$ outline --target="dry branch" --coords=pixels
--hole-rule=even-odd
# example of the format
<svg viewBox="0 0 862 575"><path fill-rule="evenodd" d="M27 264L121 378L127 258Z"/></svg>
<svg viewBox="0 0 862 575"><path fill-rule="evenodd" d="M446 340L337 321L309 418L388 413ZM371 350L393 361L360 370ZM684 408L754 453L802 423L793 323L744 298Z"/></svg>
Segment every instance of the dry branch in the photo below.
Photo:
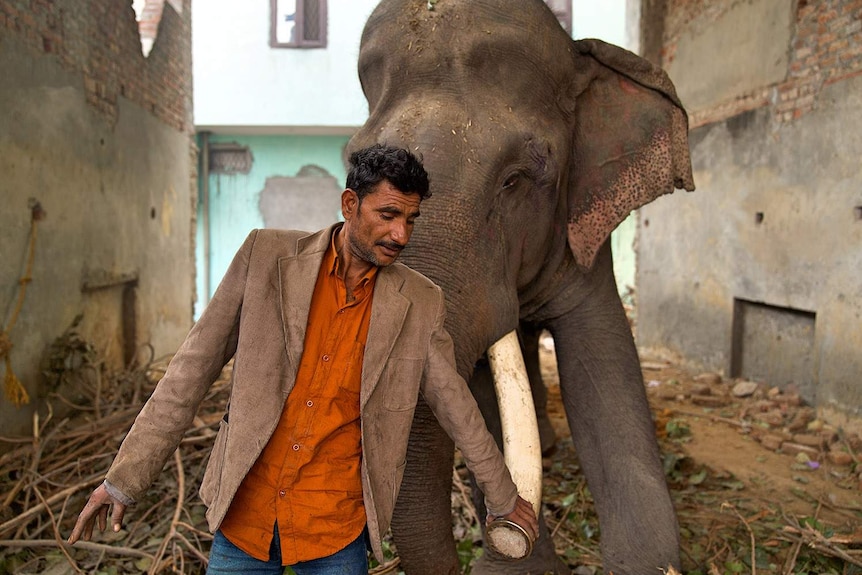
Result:
<svg viewBox="0 0 862 575"><path fill-rule="evenodd" d="M60 551L75 572L94 572L115 564L117 572L163 573L177 571L194 574L205 570L211 540L197 492L214 436L213 427L203 422L220 420L227 399L229 382L226 376L219 379L203 402L195 428L188 431L174 457L175 473L163 472L144 499L128 510L126 529L118 534L95 532L93 541L81 541L70 547L62 540L70 533L76 517L94 486L102 481L122 439L165 368L167 360L112 374L94 354L78 362L78 368L63 372L53 371L52 376L63 383L47 402L70 415L66 418L35 418L31 437L0 437L0 450L7 450L0 458L0 522L0 559L7 565L25 565L29 571L48 568L50 552ZM64 338L69 345L56 347L55 365L70 365L62 358L85 347L73 337Z"/></svg>

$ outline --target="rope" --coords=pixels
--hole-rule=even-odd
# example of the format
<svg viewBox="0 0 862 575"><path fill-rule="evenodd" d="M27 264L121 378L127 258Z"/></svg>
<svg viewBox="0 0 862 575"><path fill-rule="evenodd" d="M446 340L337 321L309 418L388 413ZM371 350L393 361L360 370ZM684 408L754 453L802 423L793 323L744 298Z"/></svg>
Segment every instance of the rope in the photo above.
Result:
<svg viewBox="0 0 862 575"><path fill-rule="evenodd" d="M13 346L10 334L19 316L23 305L27 287L32 280L31 274L35 256L35 249L37 233L37 223L47 215L38 201L31 199L29 206L31 210L31 216L27 263L24 274L19 280L18 296L15 308L7 324L0 333L0 360L5 363L4 387L6 398L17 407L29 403L30 398L24 386L14 373L11 364L11 350Z"/></svg>

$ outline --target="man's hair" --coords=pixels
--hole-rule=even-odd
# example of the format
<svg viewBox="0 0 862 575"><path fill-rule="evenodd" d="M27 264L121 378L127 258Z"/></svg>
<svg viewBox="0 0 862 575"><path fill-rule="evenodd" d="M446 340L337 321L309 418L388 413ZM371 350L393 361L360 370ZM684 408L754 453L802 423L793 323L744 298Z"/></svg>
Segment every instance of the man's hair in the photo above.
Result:
<svg viewBox="0 0 862 575"><path fill-rule="evenodd" d="M381 181L386 180L399 191L406 194L418 193L421 201L431 197L428 175L420 160L408 150L382 144L376 144L369 147L355 151L349 157L350 168L346 180L346 187L355 191L360 201Z"/></svg>

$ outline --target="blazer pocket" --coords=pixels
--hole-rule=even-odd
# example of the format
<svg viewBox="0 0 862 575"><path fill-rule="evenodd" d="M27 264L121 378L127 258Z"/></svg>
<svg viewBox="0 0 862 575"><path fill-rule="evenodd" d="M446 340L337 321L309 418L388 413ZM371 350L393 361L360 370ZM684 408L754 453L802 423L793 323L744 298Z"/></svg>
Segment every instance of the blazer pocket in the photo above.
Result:
<svg viewBox="0 0 862 575"><path fill-rule="evenodd" d="M419 389L423 371L424 361L420 359L396 358L388 361L384 371L383 378L384 408L393 411L407 411L415 408L418 398Z"/></svg>
<svg viewBox="0 0 862 575"><path fill-rule="evenodd" d="M217 497L221 480L222 470L224 466L224 459L227 437L229 429L229 424L225 417L220 422L219 430L204 473L199 493L201 499L206 506L210 507Z"/></svg>

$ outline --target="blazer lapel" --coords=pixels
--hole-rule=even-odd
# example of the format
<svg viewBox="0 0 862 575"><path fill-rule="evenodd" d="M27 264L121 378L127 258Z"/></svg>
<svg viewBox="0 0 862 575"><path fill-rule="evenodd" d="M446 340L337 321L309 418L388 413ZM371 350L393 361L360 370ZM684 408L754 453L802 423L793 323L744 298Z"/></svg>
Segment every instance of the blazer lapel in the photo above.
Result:
<svg viewBox="0 0 862 575"><path fill-rule="evenodd" d="M404 281L395 266L380 268L375 284L371 315L363 362L361 388L360 409L363 409L377 384L395 343L400 333L410 305L410 301L399 292Z"/></svg>
<svg viewBox="0 0 862 575"><path fill-rule="evenodd" d="M296 255L283 257L278 260L282 320L285 340L285 346L288 358L288 372L284 384L289 386L283 392L288 393L295 379L303 349L307 320L316 281L323 256L331 238L332 227L299 240Z"/></svg>

